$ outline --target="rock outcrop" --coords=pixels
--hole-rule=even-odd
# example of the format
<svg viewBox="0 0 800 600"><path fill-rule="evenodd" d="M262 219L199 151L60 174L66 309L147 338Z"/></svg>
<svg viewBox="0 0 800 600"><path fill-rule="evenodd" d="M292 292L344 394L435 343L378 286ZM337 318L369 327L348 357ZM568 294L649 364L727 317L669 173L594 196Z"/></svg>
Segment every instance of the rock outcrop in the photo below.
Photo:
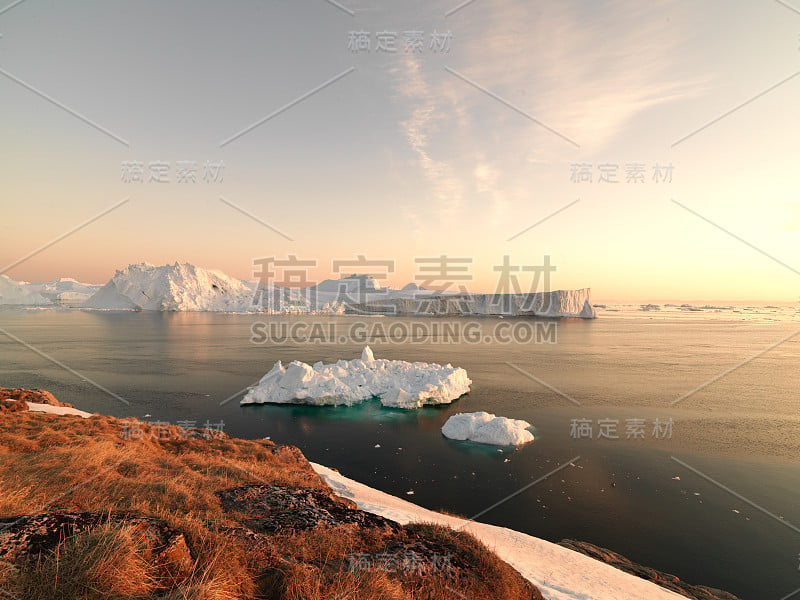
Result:
<svg viewBox="0 0 800 600"><path fill-rule="evenodd" d="M52 553L64 541L102 526L125 527L131 531L145 558L154 568L156 578L162 581L180 581L187 578L193 566L194 561L184 535L157 518L123 514L83 512L56 512L52 513L0 518L0 561L21 566L37 562Z"/></svg>
<svg viewBox="0 0 800 600"><path fill-rule="evenodd" d="M586 542L564 539L559 544L575 551L586 555L626 572L655 583L660 586L692 599L699 600L740 600L737 596L724 591L708 587L688 584L674 575L662 572L652 568L640 565L613 551Z"/></svg>
<svg viewBox="0 0 800 600"><path fill-rule="evenodd" d="M49 391L38 389L0 388L0 401L16 401L26 403L46 404L52 406L74 408L71 404L59 402Z"/></svg>
<svg viewBox="0 0 800 600"><path fill-rule="evenodd" d="M331 526L348 525L356 527L385 529L389 532L399 530L400 526L392 521L358 509L353 502L322 491L308 488L263 484L237 487L217 492L224 510L245 513L247 526L256 532L272 533L279 531L289 531L308 530L323 525Z"/></svg>

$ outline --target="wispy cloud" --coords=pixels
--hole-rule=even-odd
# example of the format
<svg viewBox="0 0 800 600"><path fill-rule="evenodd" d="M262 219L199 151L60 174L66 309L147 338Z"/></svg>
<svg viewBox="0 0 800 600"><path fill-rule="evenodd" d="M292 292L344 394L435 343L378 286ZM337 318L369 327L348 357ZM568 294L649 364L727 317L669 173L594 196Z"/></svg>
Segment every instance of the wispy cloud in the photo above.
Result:
<svg viewBox="0 0 800 600"><path fill-rule="evenodd" d="M686 17L680 4L672 1L641 3L620 0L592 3L546 3L536 9L515 0L496 1L482 16L461 71L575 140L585 149L597 148L618 134L623 126L645 110L697 93L703 82L682 80L676 73L674 61L688 28L674 26ZM558 142L531 128L543 144L554 145Z"/></svg>
<svg viewBox="0 0 800 600"><path fill-rule="evenodd" d="M424 210L439 219L449 219L462 208L479 208L492 214L485 223L494 226L508 225L510 206L529 200L532 164L563 164L576 157L575 149L497 101L444 72L444 66L449 66L556 130L577 141L585 152L597 153L624 133L625 127L648 110L699 93L704 83L682 79L678 74L686 71L673 63L688 29L678 24L689 17L679 3L667 0L644 4L620 0L592 3L548 3L534 6L518 0L498 0L491 3L476 3L453 22L453 51L444 62L429 60L429 56L405 55L392 72L396 97L406 118L401 119L400 127L430 188L430 205Z"/></svg>
<svg viewBox="0 0 800 600"><path fill-rule="evenodd" d="M407 54L396 71L402 82L398 89L410 106L410 116L400 124L405 136L430 187L431 195L436 202L435 210L439 218L446 220L454 216L461 205L464 191L462 182L452 161L452 154L443 157L434 156L431 146L431 135L440 134L452 111L443 110L447 104L453 105L448 99L437 93L436 85L423 72L420 59L412 54Z"/></svg>

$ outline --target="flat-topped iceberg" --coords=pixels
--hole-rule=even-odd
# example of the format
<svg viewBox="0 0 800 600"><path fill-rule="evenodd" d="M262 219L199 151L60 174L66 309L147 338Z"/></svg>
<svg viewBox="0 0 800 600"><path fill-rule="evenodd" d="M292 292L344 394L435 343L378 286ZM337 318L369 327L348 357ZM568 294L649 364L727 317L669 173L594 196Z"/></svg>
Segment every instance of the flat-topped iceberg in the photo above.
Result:
<svg viewBox="0 0 800 600"><path fill-rule="evenodd" d="M296 360L284 367L280 360L255 386L250 388L240 404L267 403L285 403L319 405L354 405L377 397L385 407L412 409L425 405L446 404L469 392L471 381L463 368L422 362L409 362L398 360L376 359L368 346L363 349L362 357L348 361L340 360L333 364L316 363L312 366Z"/></svg>
<svg viewBox="0 0 800 600"><path fill-rule="evenodd" d="M450 417L441 429L443 435L451 439L460 440L467 440L479 443L503 446L516 446L526 444L534 441L534 436L528 429L532 425L524 420L511 419L484 412L475 412L473 413L459 413Z"/></svg>

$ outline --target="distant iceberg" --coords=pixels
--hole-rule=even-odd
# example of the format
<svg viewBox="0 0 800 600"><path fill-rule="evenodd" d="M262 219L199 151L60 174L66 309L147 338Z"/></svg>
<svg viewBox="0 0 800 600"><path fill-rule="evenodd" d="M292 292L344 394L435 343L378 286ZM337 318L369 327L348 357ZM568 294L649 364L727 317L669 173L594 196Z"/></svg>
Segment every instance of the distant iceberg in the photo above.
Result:
<svg viewBox="0 0 800 600"><path fill-rule="evenodd" d="M407 286L400 291L386 290L381 297L375 294L358 305L349 305L347 312L409 316L526 316L551 318L574 317L588 319L595 319L597 314L590 301L590 288L521 294L488 294L433 292L421 290L412 290Z"/></svg>
<svg viewBox="0 0 800 600"><path fill-rule="evenodd" d="M263 282L237 279L218 271L178 262L158 267L147 263L132 264L118 271L105 285L85 284L66 278L47 283L16 282L4 276L0 277L0 304L82 308L100 310L180 311L285 314L436 316L512 316L597 318L588 288L524 294L482 294L442 292L423 289L412 282L400 289L384 288L370 275L353 275L324 281L304 288L289 288Z"/></svg>
<svg viewBox="0 0 800 600"><path fill-rule="evenodd" d="M643 304L645 305L640 305L640 306L639 310L644 311L660 311L661 307L659 305L655 304Z"/></svg>
<svg viewBox="0 0 800 600"><path fill-rule="evenodd" d="M3 274L0 278L0 305L14 305L62 307L75 307L79 306L94 294L102 286L91 284L85 284L69 278L63 278L48 282L31 283L12 280Z"/></svg>
<svg viewBox="0 0 800 600"><path fill-rule="evenodd" d="M250 388L240 404L269 403L285 403L319 405L356 405L372 398L378 398L385 407L412 409L425 405L446 404L469 392L471 383L464 368L421 362L411 363L399 360L375 359L371 350L368 346L363 349L362 357L348 361L340 360L333 364L325 364L318 362L312 366L296 360L284 367L280 361L254 386Z"/></svg>
<svg viewBox="0 0 800 600"><path fill-rule="evenodd" d="M46 306L53 303L36 290L31 288L31 284L24 282L17 282L4 275L0 275L0 304L5 305Z"/></svg>
<svg viewBox="0 0 800 600"><path fill-rule="evenodd" d="M524 420L511 419L484 412L475 412L473 413L459 413L450 417L441 429L443 435L448 438L458 440L466 440L484 444L503 446L517 446L529 443L534 441L534 435L528 430L532 425Z"/></svg>
<svg viewBox="0 0 800 600"><path fill-rule="evenodd" d="M95 293L102 285L82 283L72 278L61 278L50 282L28 284L29 289L36 291L53 303L62 307L77 307L81 305Z"/></svg>
<svg viewBox="0 0 800 600"><path fill-rule="evenodd" d="M112 279L83 304L84 308L112 310L194 311L252 312L253 289L245 283L217 271L209 270L186 263L178 263L158 267L145 263L140 263L118 270Z"/></svg>

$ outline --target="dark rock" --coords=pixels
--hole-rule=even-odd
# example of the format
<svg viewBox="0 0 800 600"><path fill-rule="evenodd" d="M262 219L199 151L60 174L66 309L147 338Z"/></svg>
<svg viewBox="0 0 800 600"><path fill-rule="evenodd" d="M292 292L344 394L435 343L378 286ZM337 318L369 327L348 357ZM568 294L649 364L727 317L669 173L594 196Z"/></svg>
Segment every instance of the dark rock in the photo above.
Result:
<svg viewBox="0 0 800 600"><path fill-rule="evenodd" d="M194 561L184 535L159 519L125 514L94 513L90 512L72 513L65 512L0 518L0 561L19 564L37 560L56 548L60 542L103 525L129 528L142 549L145 559L156 567L157 577L164 580L181 581L191 572Z"/></svg>
<svg viewBox="0 0 800 600"><path fill-rule="evenodd" d="M363 528L378 528L397 530L401 527L392 521L376 515L359 510L353 502L333 496L325 491L307 488L263 484L238 487L225 490L216 493L226 511L240 512L248 516L247 524L253 531L270 533L280 530L309 530L321 525L335 526L347 524Z"/></svg>
<svg viewBox="0 0 800 600"><path fill-rule="evenodd" d="M739 598L727 592L709 587L689 584L681 580L677 576L662 572L652 568L640 565L613 551L586 542L564 539L558 544L574 551L584 554L616 568L654 583L666 589L696 600L739 600Z"/></svg>

